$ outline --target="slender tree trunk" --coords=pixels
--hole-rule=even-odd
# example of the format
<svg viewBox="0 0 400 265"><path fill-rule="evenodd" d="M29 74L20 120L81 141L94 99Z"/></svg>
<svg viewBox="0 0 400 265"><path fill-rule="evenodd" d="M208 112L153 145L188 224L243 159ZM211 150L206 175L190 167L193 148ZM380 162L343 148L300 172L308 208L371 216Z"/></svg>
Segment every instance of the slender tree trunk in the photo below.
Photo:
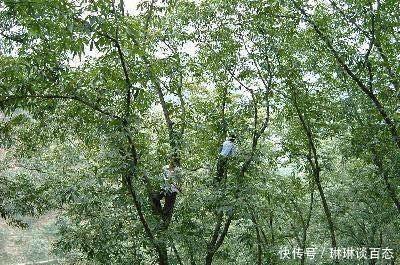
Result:
<svg viewBox="0 0 400 265"><path fill-rule="evenodd" d="M371 150L372 156L372 160L375 165L378 169L382 176L386 187L387 192L394 204L399 213L400 213L400 203L399 199L397 195L396 188L392 186L389 180L389 177L386 170L385 170L383 165L381 156L378 154L377 150L374 146L369 150ZM355 119L361 127L367 128L366 127L366 126L361 119L358 114L355 114ZM356 107L354 102L352 100L352 106L355 110Z"/></svg>
<svg viewBox="0 0 400 265"><path fill-rule="evenodd" d="M327 221L331 239L331 244L332 248L337 248L337 244L334 225L330 209L328 204L326 198L322 184L320 178L320 173L321 169L320 169L317 151L314 140L311 128L309 124L306 121L303 113L301 112L297 102L296 93L292 93L293 99L293 104L295 108L300 121L302 127L306 135L309 148L309 154L307 158L311 167L312 172L321 200L323 208ZM338 259L334 260L335 264L338 264Z"/></svg>
<svg viewBox="0 0 400 265"><path fill-rule="evenodd" d="M374 163L378 168L379 172L382 176L385 184L390 197L399 213L400 213L400 202L398 196L397 198L396 188L391 185L388 175L386 171L383 167L383 164L381 159L374 148L372 150L373 161Z"/></svg>
<svg viewBox="0 0 400 265"><path fill-rule="evenodd" d="M251 219L254 225L255 230L256 234L257 244L257 264L260 265L262 264L263 256L263 247L261 233L259 225L255 215L253 211L251 213Z"/></svg>
<svg viewBox="0 0 400 265"><path fill-rule="evenodd" d="M324 212L326 216L328 224L329 230L330 230L331 242L332 247L336 249L337 245L336 239L334 226L332 218L330 209L327 202L324 192L320 179L319 173L320 172L316 173L315 178L317 186L322 203Z"/></svg>
<svg viewBox="0 0 400 265"><path fill-rule="evenodd" d="M174 242L171 240L172 246L172 248L176 257L177 261L179 265L183 265L183 263L178 251Z"/></svg>
<svg viewBox="0 0 400 265"><path fill-rule="evenodd" d="M217 251L222 244L228 232L231 222L233 218L233 213L227 215L227 219L225 221L223 229L220 233L220 231L222 227L223 218L223 214L222 213L218 215L218 219L216 224L212 238L208 245L207 250L207 252L205 260L205 264L207 265L211 265L214 256Z"/></svg>
<svg viewBox="0 0 400 265"><path fill-rule="evenodd" d="M190 261L190 265L196 265L196 262L194 256L193 250L191 245L186 242L187 246L188 244L188 249L190 257L189 256Z"/></svg>
<svg viewBox="0 0 400 265"><path fill-rule="evenodd" d="M392 137L392 139L396 146L400 149L400 137L394 120L390 117L382 104L374 93L372 87L368 87L350 68L348 64L344 60L338 51L336 50L331 41L328 37L314 21L310 19L310 17L303 8L296 4L296 8L300 11L305 18L305 21L309 23L320 38L327 46L329 50L339 65L345 73L349 75L349 76L373 103L374 106L379 113Z"/></svg>
<svg viewBox="0 0 400 265"><path fill-rule="evenodd" d="M314 203L314 188L313 186L312 191L310 197L310 204L308 213L306 221L303 223L302 240L302 247L304 251L306 249L307 233L307 232L309 228L311 217L312 212ZM304 255L302 255L301 261L301 265L304 265L306 256Z"/></svg>
<svg viewBox="0 0 400 265"><path fill-rule="evenodd" d="M263 255L262 245L261 240L260 232L257 225L255 226L257 241L257 263L258 265L262 265Z"/></svg>
<svg viewBox="0 0 400 265"><path fill-rule="evenodd" d="M271 236L271 244L274 245L275 243L275 235L273 223L273 212L271 204L271 199L269 193L267 197L270 210L269 218L268 222L270 230Z"/></svg>
<svg viewBox="0 0 400 265"><path fill-rule="evenodd" d="M388 176L386 173L383 173L383 177L385 182L385 184L390 196L394 203L399 213L400 213L400 202L397 196L395 188L390 184Z"/></svg>

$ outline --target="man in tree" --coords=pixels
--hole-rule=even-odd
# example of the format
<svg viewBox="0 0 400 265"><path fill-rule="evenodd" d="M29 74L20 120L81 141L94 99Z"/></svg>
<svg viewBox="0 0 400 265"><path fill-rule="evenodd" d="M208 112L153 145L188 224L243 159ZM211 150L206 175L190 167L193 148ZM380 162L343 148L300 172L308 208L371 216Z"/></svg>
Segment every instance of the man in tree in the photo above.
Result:
<svg viewBox="0 0 400 265"><path fill-rule="evenodd" d="M181 173L179 167L175 167L171 160L170 164L163 167L163 174L162 172L163 183L161 186L161 190L157 191L152 194L151 198L153 206L158 214L160 214L166 223L169 223L172 216L172 212L175 202L177 194L181 191L179 185ZM165 199L164 206L162 206L161 201L164 197Z"/></svg>
<svg viewBox="0 0 400 265"><path fill-rule="evenodd" d="M223 142L219 156L217 166L217 176L216 178L219 183L223 180L221 179L226 179L227 173L227 165L229 158L233 156L235 154L236 150L235 143L234 145L235 139L235 135L231 135Z"/></svg>

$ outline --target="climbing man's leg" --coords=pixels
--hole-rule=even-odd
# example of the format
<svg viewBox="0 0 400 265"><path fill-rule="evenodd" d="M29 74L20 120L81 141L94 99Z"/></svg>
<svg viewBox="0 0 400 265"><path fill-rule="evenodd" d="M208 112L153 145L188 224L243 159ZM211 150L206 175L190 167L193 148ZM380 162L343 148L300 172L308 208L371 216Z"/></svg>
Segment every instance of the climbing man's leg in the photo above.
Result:
<svg viewBox="0 0 400 265"><path fill-rule="evenodd" d="M173 193L167 193L165 197L165 203L163 211L165 223L166 221L167 225L170 221L172 217L174 207L176 199L177 193L175 192L171 192Z"/></svg>
<svg viewBox="0 0 400 265"><path fill-rule="evenodd" d="M154 214L162 215L163 211L162 210L161 200L163 199L164 195L162 192L153 192L151 195L151 199L153 211L156 213Z"/></svg>
<svg viewBox="0 0 400 265"><path fill-rule="evenodd" d="M217 163L217 173L216 180L219 182L221 182L223 178L226 178L226 172L227 162L227 158L220 156Z"/></svg>

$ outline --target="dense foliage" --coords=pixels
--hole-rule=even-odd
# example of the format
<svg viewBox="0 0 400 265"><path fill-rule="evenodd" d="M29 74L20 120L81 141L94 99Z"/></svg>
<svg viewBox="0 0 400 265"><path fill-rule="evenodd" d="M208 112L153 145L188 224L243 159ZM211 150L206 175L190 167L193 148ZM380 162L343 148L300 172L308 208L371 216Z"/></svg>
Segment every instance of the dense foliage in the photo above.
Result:
<svg viewBox="0 0 400 265"><path fill-rule="evenodd" d="M22 216L39 216L49 212L57 212L57 241L54 247L58 254L90 264L301 264L313 262L306 254L292 257L292 250L312 248L327 249L325 254L315 256L316 264L395 263L399 252L400 118L399 57L400 3L394 0L286 1L202 0L143 1L133 10L131 1L45 0L26 1L2 0L0 6L0 102L1 119L0 216L13 225L25 226ZM159 211L151 196L160 189L164 165L179 170L182 179L181 190L175 198L166 196L164 204L174 211ZM393 253L389 259L330 257L329 248L366 248L368 256L376 248L391 248ZM219 148L229 134L236 135L237 154L227 162L227 179L216 180ZM289 248L291 258L282 259L283 248Z"/></svg>

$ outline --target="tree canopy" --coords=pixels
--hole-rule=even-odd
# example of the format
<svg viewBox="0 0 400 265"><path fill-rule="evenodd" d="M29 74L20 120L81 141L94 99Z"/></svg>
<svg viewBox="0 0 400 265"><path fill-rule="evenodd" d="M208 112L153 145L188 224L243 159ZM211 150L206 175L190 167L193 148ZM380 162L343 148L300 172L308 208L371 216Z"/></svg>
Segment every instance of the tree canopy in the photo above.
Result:
<svg viewBox="0 0 400 265"><path fill-rule="evenodd" d="M54 250L62 257L72 257L83 264L314 264L379 264L395 264L399 253L400 203L400 116L399 59L400 2L393 0L262 1L226 0L144 0L136 5L132 1L82 0L0 0L0 216L12 225L25 227L24 216L41 216L52 211L57 217L57 234ZM181 181L178 193L166 193L163 199L154 200L154 194L159 194L167 165L169 172L179 172ZM236 153L224 163L226 178L218 179L218 166L221 162L220 147L229 135L235 135ZM365 252L366 257L344 255L350 247ZM371 257L375 248L381 248L379 259ZM329 250L344 250L334 258ZM318 252L314 258L307 254L314 248ZM285 249L291 250L288 257L281 257Z"/></svg>

